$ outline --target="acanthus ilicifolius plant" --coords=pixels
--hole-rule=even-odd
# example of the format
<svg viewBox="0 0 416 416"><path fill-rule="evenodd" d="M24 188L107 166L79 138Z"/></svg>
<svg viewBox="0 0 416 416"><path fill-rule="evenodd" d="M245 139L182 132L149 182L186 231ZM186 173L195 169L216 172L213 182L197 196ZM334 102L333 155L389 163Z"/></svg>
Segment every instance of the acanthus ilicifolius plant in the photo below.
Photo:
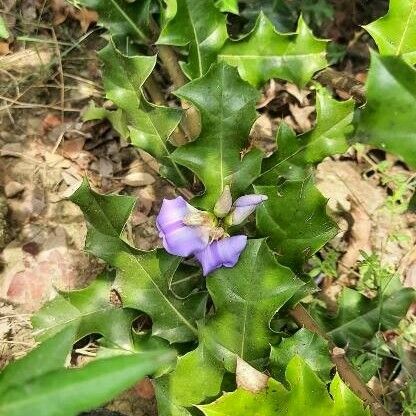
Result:
<svg viewBox="0 0 416 416"><path fill-rule="evenodd" d="M0 376L0 413L18 415L71 416L104 403L146 374L153 378L160 416L222 416L345 415L387 415L383 405L367 389L365 381L380 372L378 367L363 371L363 366L353 369L349 359L357 363L382 330L395 329L415 298L413 289L403 288L395 277L371 300L350 287L341 292L337 316L301 302L317 290L305 271L306 262L338 233L336 222L326 213L326 200L314 184L314 167L326 157L344 153L355 140L391 151L411 167L416 167L416 72L413 67L416 55L416 9L414 0L392 0L388 15L365 27L379 45L380 54L373 51L366 88L366 106L358 107L353 99L341 101L311 78L328 66L326 55L327 41L315 37L301 15L292 33L280 33L271 20L260 9L264 2L225 0L114 0L110 1L78 0L78 4L96 10L110 42L99 52L106 98L112 103L101 108L91 104L83 120L108 120L119 136L158 161L161 181L168 181L176 195L199 193L187 201L182 197L164 199L154 221L163 247L141 252L127 239L124 230L136 200L126 195L104 195L94 192L86 179L70 199L82 209L88 224L86 249L109 267L86 289L60 294L33 317L33 327L42 347L26 360L27 375L31 396L4 381L14 378L20 367ZM262 87L272 78L308 89L315 96L316 124L311 130L299 135L283 121L279 122L274 151L269 155L249 141L250 131L257 116L256 108ZM92 334L100 334L98 353L93 362L77 373L60 369L73 343ZM57 381L58 373L64 387L76 382L82 391L71 395L68 407L48 395L48 376ZM257 3L258 12L250 33L237 33L245 24L237 25L232 39L226 25L238 20L239 6L251 11L243 17L250 20ZM135 330L132 323L145 315L148 329ZM40 375L39 364L45 356L51 355L50 366ZM343 348L346 355L330 356L335 347ZM55 394L61 383L53 383Z"/></svg>

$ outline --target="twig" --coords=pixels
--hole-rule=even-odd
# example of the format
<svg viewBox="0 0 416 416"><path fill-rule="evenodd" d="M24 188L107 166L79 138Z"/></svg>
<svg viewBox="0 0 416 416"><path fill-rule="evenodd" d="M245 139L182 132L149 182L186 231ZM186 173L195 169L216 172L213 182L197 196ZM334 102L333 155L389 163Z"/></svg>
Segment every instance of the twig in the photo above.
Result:
<svg viewBox="0 0 416 416"><path fill-rule="evenodd" d="M329 345L331 352L331 358L336 367L339 374L343 381L350 387L352 391L366 403L371 409L374 416L389 416L383 405L371 391L367 387L346 359L342 349L336 347L332 340L330 338L310 315L302 305L299 304L289 312L290 316L300 325L328 340Z"/></svg>
<svg viewBox="0 0 416 416"><path fill-rule="evenodd" d="M64 73L62 63L62 59L58 42L54 28L52 27L51 31L52 33L53 39L55 43L55 47L58 60L58 66L60 83L61 89L60 88L61 95L60 93L61 109L61 121L63 124L64 120L64 113L63 109L65 104L65 90L64 77Z"/></svg>
<svg viewBox="0 0 416 416"><path fill-rule="evenodd" d="M365 86L351 75L345 72L340 72L335 70L331 68L327 68L315 75L315 79L323 85L346 93L354 98L359 104L363 104L366 100L365 95Z"/></svg>
<svg viewBox="0 0 416 416"><path fill-rule="evenodd" d="M178 59L175 52L172 47L161 45L158 48L159 56L175 88L176 89L186 84L188 80L179 66ZM181 100L182 107L185 111L185 119L183 123L183 128L190 139L194 139L199 135L201 128L200 117L198 111L185 100Z"/></svg>

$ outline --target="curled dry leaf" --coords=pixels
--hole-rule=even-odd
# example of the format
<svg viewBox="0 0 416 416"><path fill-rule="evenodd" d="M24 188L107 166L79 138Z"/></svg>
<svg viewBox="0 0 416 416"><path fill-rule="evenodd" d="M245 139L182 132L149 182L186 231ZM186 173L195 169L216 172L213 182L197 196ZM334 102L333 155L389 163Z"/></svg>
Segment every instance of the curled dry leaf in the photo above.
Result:
<svg viewBox="0 0 416 416"><path fill-rule="evenodd" d="M126 175L122 180L122 182L126 185L130 186L135 187L145 186L153 184L155 182L155 178L151 175L149 173L143 172L131 172Z"/></svg>
<svg viewBox="0 0 416 416"><path fill-rule="evenodd" d="M251 392L256 393L266 388L269 377L265 374L261 373L239 357L237 357L236 374L236 379L237 387L242 388Z"/></svg>

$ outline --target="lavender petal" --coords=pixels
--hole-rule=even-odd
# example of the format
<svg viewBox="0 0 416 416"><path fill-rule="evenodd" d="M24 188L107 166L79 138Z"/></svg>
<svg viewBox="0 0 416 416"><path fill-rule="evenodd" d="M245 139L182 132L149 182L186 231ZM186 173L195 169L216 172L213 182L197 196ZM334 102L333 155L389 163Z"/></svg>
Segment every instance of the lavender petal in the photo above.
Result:
<svg viewBox="0 0 416 416"><path fill-rule="evenodd" d="M211 243L203 250L195 254L195 256L201 264L203 271L203 275L206 276L214 270L223 266L228 267L233 267L237 262L241 254L247 243L247 236L241 235L229 237Z"/></svg>
<svg viewBox="0 0 416 416"><path fill-rule="evenodd" d="M249 194L251 195L245 195L241 197L240 197L234 202L234 206L237 207L243 207L252 205L256 206L265 201L269 198L265 195L253 194Z"/></svg>

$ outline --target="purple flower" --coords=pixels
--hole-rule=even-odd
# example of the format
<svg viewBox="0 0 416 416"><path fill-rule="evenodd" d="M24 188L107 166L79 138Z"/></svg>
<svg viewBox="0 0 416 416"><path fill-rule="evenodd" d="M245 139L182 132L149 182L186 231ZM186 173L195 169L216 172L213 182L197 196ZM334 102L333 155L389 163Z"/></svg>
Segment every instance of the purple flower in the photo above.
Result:
<svg viewBox="0 0 416 416"><path fill-rule="evenodd" d="M197 214L201 212L188 204L181 196L171 200L164 199L159 213L156 220L156 224L159 231L159 235L162 239L164 247L169 254L186 257L204 249L209 244L210 230L207 226L186 225L183 220L191 214Z"/></svg>
<svg viewBox="0 0 416 416"><path fill-rule="evenodd" d="M229 214L229 218L226 219L230 225L239 225L253 213L259 204L260 204L268 199L268 196L263 195L250 194L252 195L246 195L239 198L234 202L234 210Z"/></svg>
<svg viewBox="0 0 416 416"><path fill-rule="evenodd" d="M238 198L233 205L229 186L225 186L223 192L214 209L215 216L211 213L198 210L186 202L181 196L171 200L163 200L162 206L156 220L156 224L165 249L169 254L185 257L192 255L201 263L204 276L221 267L233 267L237 262L247 243L247 238L244 234L230 237L226 230L228 226L241 224L256 208L260 204L268 198L263 195L248 195Z"/></svg>
<svg viewBox="0 0 416 416"><path fill-rule="evenodd" d="M233 267L238 262L240 255L247 243L247 236L243 235L236 235L238 236L226 237L218 241L214 241L201 251L196 253L195 256L202 265L203 275L207 275L216 269L224 266L227 267Z"/></svg>

